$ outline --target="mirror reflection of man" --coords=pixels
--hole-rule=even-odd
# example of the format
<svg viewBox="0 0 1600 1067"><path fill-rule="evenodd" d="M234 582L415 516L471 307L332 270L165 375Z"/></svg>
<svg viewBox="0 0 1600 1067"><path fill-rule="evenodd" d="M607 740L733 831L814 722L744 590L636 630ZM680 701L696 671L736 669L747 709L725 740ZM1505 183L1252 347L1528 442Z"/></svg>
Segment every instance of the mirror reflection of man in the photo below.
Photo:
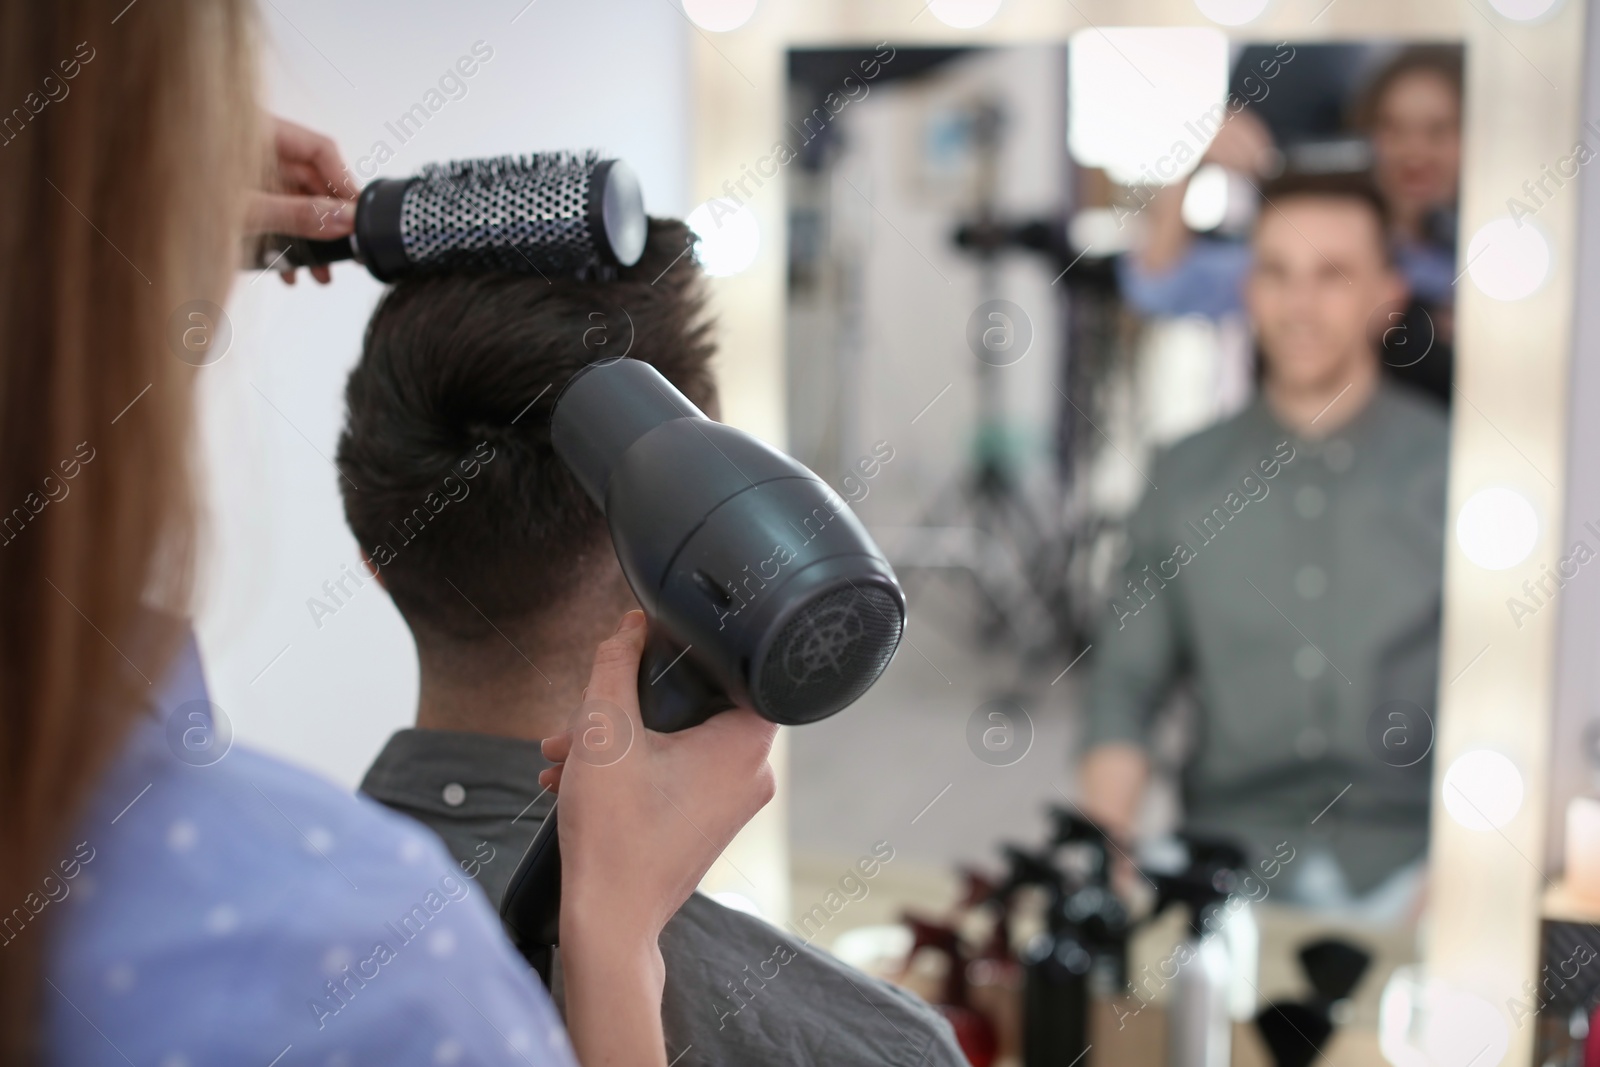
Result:
<svg viewBox="0 0 1600 1067"><path fill-rule="evenodd" d="M1153 484L1129 522L1129 556L1092 650L1082 777L1084 808L1123 840L1133 840L1150 772L1151 723L1179 682L1189 683L1196 711L1193 744L1180 776L1185 830L1234 838L1259 857L1286 840L1297 850L1273 892L1306 905L1357 910L1375 918L1400 918L1417 902L1426 845L1431 727L1437 684L1448 426L1437 402L1382 375L1376 337L1388 324L1382 310L1406 299L1406 285L1390 253L1384 202L1356 177L1285 177L1266 187L1243 298L1264 362L1262 392L1243 412L1162 452L1147 472Z"/></svg>

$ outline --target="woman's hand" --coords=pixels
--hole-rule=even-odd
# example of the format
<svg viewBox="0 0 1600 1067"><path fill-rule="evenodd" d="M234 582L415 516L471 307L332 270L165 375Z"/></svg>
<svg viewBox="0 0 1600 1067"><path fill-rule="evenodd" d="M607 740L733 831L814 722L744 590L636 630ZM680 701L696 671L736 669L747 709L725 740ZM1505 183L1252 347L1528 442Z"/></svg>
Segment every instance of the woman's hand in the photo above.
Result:
<svg viewBox="0 0 1600 1067"><path fill-rule="evenodd" d="M1282 164L1282 157L1266 124L1248 108L1244 108L1225 119L1205 153L1204 162L1216 164L1254 179L1267 176Z"/></svg>
<svg viewBox="0 0 1600 1067"><path fill-rule="evenodd" d="M246 236L271 233L317 239L333 239L351 234L354 225L356 188L334 142L326 136L274 116L268 116L274 184L271 190L251 190L247 206ZM310 268L313 276L325 285L331 277L328 266ZM281 271L286 283L294 283L294 269Z"/></svg>
<svg viewBox="0 0 1600 1067"><path fill-rule="evenodd" d="M665 1063L659 1016L664 971L657 943L658 934L738 830L772 798L776 786L767 760L777 727L744 708L717 714L700 726L675 734L656 734L643 728L637 698L637 678L647 630L643 612L627 613L618 631L598 648L578 727L543 741L543 754L560 765L541 774L541 783L560 791L559 832L563 878L560 934L569 1028L582 1063Z"/></svg>
<svg viewBox="0 0 1600 1067"><path fill-rule="evenodd" d="M1247 107L1227 116L1206 149L1202 162L1215 164L1244 175L1253 181L1271 174L1282 165L1282 157L1266 124ZM1182 205L1192 174L1162 187L1151 198L1147 232L1135 251L1136 262L1147 272L1160 273L1170 269L1188 254L1194 236L1182 216Z"/></svg>

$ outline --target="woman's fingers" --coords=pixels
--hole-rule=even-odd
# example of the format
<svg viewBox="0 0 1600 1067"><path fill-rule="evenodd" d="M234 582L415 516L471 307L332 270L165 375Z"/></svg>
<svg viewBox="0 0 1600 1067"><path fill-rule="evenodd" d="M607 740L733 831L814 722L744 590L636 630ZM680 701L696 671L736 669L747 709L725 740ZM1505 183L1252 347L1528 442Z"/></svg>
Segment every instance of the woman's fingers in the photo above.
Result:
<svg viewBox="0 0 1600 1067"><path fill-rule="evenodd" d="M252 191L247 204L246 225L248 233L275 233L323 240L346 236L353 231L355 213L353 201L321 196L302 196Z"/></svg>
<svg viewBox="0 0 1600 1067"><path fill-rule="evenodd" d="M305 164L313 170L319 179L316 185L334 191L335 195L352 199L356 194L353 182L335 143L331 138L283 119L276 119L274 125L274 144L280 164Z"/></svg>
<svg viewBox="0 0 1600 1067"><path fill-rule="evenodd" d="M638 706L638 682L640 662L644 649L647 629L644 611L634 610L625 614L617 631L598 646L585 698L586 702L601 701L617 706L627 715L632 726L642 729Z"/></svg>
<svg viewBox="0 0 1600 1067"><path fill-rule="evenodd" d="M545 758L557 763L563 763L569 756L573 739L573 733L570 729L544 739L541 743L541 752Z"/></svg>
<svg viewBox="0 0 1600 1067"><path fill-rule="evenodd" d="M739 707L714 715L695 730L672 735L673 743L683 743L683 739L693 738L693 742L713 745L728 758L751 766L768 758L778 729L776 725L748 708Z"/></svg>
<svg viewBox="0 0 1600 1067"><path fill-rule="evenodd" d="M538 776L539 785L553 793L559 794L561 782L565 765L561 764L541 771Z"/></svg>

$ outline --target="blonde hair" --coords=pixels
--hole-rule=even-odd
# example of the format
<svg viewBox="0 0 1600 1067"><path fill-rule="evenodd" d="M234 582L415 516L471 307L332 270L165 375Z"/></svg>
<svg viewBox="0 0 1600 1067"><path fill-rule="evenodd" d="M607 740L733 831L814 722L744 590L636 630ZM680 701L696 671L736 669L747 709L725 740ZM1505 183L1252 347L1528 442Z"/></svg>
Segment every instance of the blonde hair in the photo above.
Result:
<svg viewBox="0 0 1600 1067"><path fill-rule="evenodd" d="M254 13L244 0L0 0L0 185L8 200L0 218L0 607L0 918L12 915L59 859L89 795L137 716L150 707L178 632L171 617L145 607L186 608L197 519L190 479L195 368L178 358L168 340L170 318L186 302L224 302L238 256L241 192L256 174ZM38 1058L47 910L0 948L0 1064L27 1063Z"/></svg>

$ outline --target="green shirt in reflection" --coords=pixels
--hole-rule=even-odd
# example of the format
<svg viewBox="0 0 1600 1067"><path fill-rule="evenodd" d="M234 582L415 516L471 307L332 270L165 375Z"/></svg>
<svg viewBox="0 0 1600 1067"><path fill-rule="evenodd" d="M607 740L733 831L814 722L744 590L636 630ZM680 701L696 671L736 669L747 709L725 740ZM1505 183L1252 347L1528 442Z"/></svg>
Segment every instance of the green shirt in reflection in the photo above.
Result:
<svg viewBox="0 0 1600 1067"><path fill-rule="evenodd" d="M1178 686L1187 683L1195 709L1192 743L1180 780L1187 830L1233 837L1260 856L1284 840L1301 849L1328 849L1338 858L1350 890L1360 894L1425 852L1437 688L1448 439L1447 416L1434 402L1402 386L1384 383L1362 411L1321 440L1308 440L1281 425L1259 397L1240 414L1162 451L1149 473L1152 484L1129 522L1129 555L1093 643L1085 748L1117 740L1148 746L1152 721Z"/></svg>

